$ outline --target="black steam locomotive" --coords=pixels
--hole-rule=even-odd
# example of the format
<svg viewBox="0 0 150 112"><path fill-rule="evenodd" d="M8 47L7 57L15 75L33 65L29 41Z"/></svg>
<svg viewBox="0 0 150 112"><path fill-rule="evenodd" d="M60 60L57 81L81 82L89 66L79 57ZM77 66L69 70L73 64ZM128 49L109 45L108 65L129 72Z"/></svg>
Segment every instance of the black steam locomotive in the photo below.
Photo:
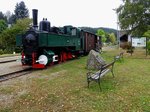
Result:
<svg viewBox="0 0 150 112"><path fill-rule="evenodd" d="M42 19L44 20L40 22L38 29L38 23L37 19L38 11L39 10L33 9L33 27L30 28L26 33L21 35L17 35L16 40L16 45L22 47L22 65L29 65L33 67L34 68L43 68L48 65L53 65L51 64L63 62L67 60L75 58L81 55L82 54L86 54L92 49L98 49L98 48L100 44L100 38L96 35L87 31L71 26L72 25L65 26L61 28L55 27L51 27L50 22L46 20L48 19Z"/></svg>

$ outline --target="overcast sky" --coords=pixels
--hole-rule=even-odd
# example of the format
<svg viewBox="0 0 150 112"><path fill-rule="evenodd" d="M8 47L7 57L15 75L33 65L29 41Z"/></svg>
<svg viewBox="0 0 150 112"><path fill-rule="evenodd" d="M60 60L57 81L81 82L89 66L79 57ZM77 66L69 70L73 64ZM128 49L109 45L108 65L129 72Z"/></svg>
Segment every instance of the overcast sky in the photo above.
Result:
<svg viewBox="0 0 150 112"><path fill-rule="evenodd" d="M30 15L30 19L32 16L32 9L38 9L38 21L41 21L43 17L48 19L51 23L51 26L58 26L56 27L67 25L72 25L78 27L82 26L97 27L102 27L117 28L117 16L114 10L113 9L117 8L122 2L122 0L23 0L25 2L26 7L29 9ZM2 11L4 13L9 10L9 11L14 12L14 10L17 2L18 4L21 0L2 0L0 4L0 11Z"/></svg>

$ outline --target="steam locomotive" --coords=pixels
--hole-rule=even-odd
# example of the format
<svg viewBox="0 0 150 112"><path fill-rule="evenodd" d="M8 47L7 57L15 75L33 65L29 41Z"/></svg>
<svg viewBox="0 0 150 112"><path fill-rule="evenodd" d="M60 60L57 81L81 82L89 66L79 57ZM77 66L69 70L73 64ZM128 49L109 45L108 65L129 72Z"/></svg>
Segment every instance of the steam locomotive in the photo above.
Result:
<svg viewBox="0 0 150 112"><path fill-rule="evenodd" d="M28 65L33 67L34 68L44 68L49 65L51 65L55 63L60 63L71 59L76 58L82 54L86 54L92 49L99 49L100 41L101 38L94 34L89 32L70 25L65 26L61 28L55 27L51 27L51 25L49 21L46 20L48 19L43 19L40 23L38 29L38 18L37 20L38 14L38 10L36 9L32 9L33 15L33 25L25 34L17 35L16 38L16 46L22 47L22 51L21 56L22 54L22 60L21 58L22 65Z"/></svg>

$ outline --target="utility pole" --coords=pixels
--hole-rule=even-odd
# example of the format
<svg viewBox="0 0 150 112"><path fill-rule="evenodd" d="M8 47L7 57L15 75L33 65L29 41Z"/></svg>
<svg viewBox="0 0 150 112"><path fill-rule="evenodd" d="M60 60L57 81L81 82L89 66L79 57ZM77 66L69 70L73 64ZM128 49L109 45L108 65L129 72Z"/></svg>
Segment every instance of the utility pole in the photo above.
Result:
<svg viewBox="0 0 150 112"><path fill-rule="evenodd" d="M112 9L116 12L117 16L117 39L118 49L120 49L120 37L119 24L119 20L118 16L117 9Z"/></svg>
<svg viewBox="0 0 150 112"><path fill-rule="evenodd" d="M148 40L146 36L146 38L146 57L148 54L147 44Z"/></svg>

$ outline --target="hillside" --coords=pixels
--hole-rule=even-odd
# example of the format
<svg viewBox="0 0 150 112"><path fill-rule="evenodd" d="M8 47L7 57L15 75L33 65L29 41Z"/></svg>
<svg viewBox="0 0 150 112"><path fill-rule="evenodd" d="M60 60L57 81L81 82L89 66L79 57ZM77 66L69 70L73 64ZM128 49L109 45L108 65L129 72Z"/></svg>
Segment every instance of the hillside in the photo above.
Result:
<svg viewBox="0 0 150 112"><path fill-rule="evenodd" d="M103 29L105 32L110 33L114 33L116 35L117 34L117 30L116 29L108 28L100 27L96 28L88 27L80 27L81 29L86 30L95 34L96 33L98 29Z"/></svg>

